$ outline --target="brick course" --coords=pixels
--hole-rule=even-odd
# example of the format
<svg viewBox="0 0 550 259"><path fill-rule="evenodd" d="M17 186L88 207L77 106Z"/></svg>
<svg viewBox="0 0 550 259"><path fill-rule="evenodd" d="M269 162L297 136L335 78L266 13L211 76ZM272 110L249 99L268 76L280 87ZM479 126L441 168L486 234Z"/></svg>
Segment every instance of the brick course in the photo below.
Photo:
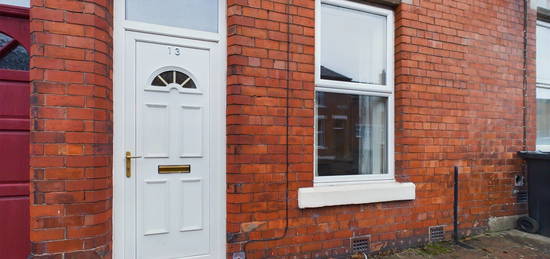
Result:
<svg viewBox="0 0 550 259"><path fill-rule="evenodd" d="M31 226L32 256L36 258L111 258L112 153L112 2L106 1L31 0L31 70L32 90L31 177Z"/></svg>

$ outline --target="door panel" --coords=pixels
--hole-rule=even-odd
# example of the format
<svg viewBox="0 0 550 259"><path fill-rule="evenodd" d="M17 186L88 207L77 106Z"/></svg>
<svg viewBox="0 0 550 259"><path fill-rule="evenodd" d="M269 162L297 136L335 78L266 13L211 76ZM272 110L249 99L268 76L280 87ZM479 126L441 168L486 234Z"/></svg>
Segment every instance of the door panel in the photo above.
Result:
<svg viewBox="0 0 550 259"><path fill-rule="evenodd" d="M181 195L178 197L183 197L182 204L181 216L180 217L181 223L180 232L191 231L195 231L203 229L203 215L202 211L203 205L203 199L202 194L203 192L202 179L198 178L190 178L186 179L181 179Z"/></svg>
<svg viewBox="0 0 550 259"><path fill-rule="evenodd" d="M199 106L181 106L181 111L180 109L181 116L184 120L179 121L179 126L178 128L182 129L181 136L182 142L179 144L181 157L202 157L203 139L202 129L203 125L203 108ZM192 123L185 123L185 121L194 122Z"/></svg>
<svg viewBox="0 0 550 259"><path fill-rule="evenodd" d="M137 258L215 258L212 232L216 232L212 227L220 216L212 213L214 204L213 195L210 149L211 145L211 97L212 43L155 36L154 41L150 40L151 35L128 33L128 45L131 50L127 60L133 62L134 69L127 74L128 80L125 109L127 149L141 157L133 160L133 176L127 179L126 213L130 213L135 223L135 253Z"/></svg>
<svg viewBox="0 0 550 259"><path fill-rule="evenodd" d="M20 193L22 196L14 197L4 197L0 196L0 228L2 231L2 235L0 235L0 254L2 258L27 258L30 251L29 222L29 211L28 184L25 187L25 193Z"/></svg>
<svg viewBox="0 0 550 259"><path fill-rule="evenodd" d="M30 253L29 220L29 129L30 124L29 113L30 98L28 64L29 59L28 52L30 37L28 14L28 9L0 4L0 165L0 225L0 258L26 258Z"/></svg>
<svg viewBox="0 0 550 259"><path fill-rule="evenodd" d="M28 131L24 131L4 130L0 130L0 163L2 166L0 176L0 190L2 187L2 183L8 184L13 183L24 183L28 184L29 178L29 135Z"/></svg>

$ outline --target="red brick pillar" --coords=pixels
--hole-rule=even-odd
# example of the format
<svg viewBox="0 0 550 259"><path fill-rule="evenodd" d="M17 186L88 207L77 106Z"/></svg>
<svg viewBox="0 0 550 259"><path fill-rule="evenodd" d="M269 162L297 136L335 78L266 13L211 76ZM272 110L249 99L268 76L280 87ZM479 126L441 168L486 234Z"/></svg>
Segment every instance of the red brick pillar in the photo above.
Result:
<svg viewBox="0 0 550 259"><path fill-rule="evenodd" d="M112 169L112 2L105 0L74 1L66 0L33 0L30 14L31 20L31 70L32 92L31 117L32 121L31 138L31 227L32 255L36 258L111 258Z"/></svg>

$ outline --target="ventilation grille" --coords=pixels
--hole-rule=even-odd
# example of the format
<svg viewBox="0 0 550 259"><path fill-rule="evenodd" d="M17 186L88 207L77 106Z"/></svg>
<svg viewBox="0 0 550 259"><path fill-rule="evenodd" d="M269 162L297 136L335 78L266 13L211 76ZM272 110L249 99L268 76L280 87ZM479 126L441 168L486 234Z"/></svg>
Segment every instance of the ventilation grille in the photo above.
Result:
<svg viewBox="0 0 550 259"><path fill-rule="evenodd" d="M445 237L444 236L444 227L442 226L433 226L429 228L429 238L430 242L436 242L443 241Z"/></svg>
<svg viewBox="0 0 550 259"><path fill-rule="evenodd" d="M526 191L521 191L517 192L517 202L520 203L526 203L528 200L528 192Z"/></svg>
<svg viewBox="0 0 550 259"><path fill-rule="evenodd" d="M370 248L370 237L368 236L364 236L366 237L361 237L353 238L351 244L352 254L361 253L367 254L369 252Z"/></svg>

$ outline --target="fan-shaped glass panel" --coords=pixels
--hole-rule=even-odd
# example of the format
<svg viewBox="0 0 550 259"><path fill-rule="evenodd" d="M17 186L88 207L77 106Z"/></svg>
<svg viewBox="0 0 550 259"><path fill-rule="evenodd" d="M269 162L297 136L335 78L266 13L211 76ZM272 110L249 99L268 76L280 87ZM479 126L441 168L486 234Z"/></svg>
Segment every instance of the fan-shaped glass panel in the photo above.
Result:
<svg viewBox="0 0 550 259"><path fill-rule="evenodd" d="M182 72L174 70L170 70L161 73L154 77L151 84L152 86L165 87L171 84L175 84L179 85L183 88L196 89L196 85L194 81L186 74Z"/></svg>
<svg viewBox="0 0 550 259"><path fill-rule="evenodd" d="M5 34L0 33L0 69L19 70L29 71L29 55L26 49L16 41L12 38Z"/></svg>
<svg viewBox="0 0 550 259"><path fill-rule="evenodd" d="M13 40L12 38L7 35L0 32L0 49L2 48L6 45L12 40Z"/></svg>

